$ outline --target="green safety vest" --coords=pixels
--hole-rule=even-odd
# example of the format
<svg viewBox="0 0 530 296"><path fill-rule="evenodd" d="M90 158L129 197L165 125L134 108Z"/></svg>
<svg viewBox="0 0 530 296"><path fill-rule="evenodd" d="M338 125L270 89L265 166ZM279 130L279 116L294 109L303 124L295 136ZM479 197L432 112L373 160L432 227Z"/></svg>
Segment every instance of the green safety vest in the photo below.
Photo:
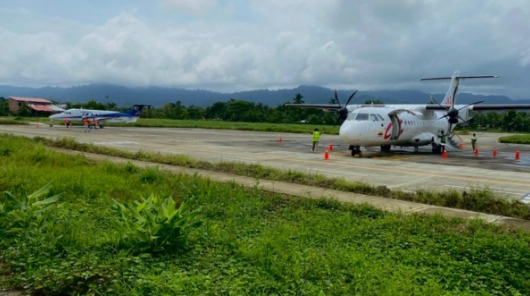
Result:
<svg viewBox="0 0 530 296"><path fill-rule="evenodd" d="M313 141L319 141L320 137L320 132L316 131L314 131L313 134Z"/></svg>
<svg viewBox="0 0 530 296"><path fill-rule="evenodd" d="M471 142L476 142L477 140L476 136L475 136L474 137L473 136L471 140L473 141Z"/></svg>
<svg viewBox="0 0 530 296"><path fill-rule="evenodd" d="M441 137L441 143L446 143L446 136L444 135L442 136Z"/></svg>

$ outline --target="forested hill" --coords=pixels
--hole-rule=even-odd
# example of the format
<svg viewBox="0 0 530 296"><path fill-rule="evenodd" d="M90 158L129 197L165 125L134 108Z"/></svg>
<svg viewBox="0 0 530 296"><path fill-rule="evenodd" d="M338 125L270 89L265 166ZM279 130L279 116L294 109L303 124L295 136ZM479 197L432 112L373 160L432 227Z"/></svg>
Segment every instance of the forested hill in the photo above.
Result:
<svg viewBox="0 0 530 296"><path fill-rule="evenodd" d="M333 90L317 86L302 85L294 89L266 90L262 89L231 93L222 93L205 90L189 90L185 89L152 87L146 88L130 88L121 86L104 84L93 84L66 88L49 87L41 88L33 88L6 86L0 86L0 96L6 97L11 96L23 96L42 97L62 102L85 103L90 100L105 103L108 95L109 101L121 106L129 106L136 103L150 104L159 107L167 103L179 101L185 106L192 105L202 107L209 106L216 102L227 101L231 98L265 104L271 106L275 106L292 100L297 93L302 94L305 103L328 103L333 96ZM351 103L363 103L369 99L382 101L387 104L398 103L423 104L430 102L427 93L415 90L384 90L382 91L359 91ZM458 103L464 104L482 100L487 104L529 104L530 100L513 100L505 96L486 96L460 93L458 97ZM343 105L351 94L352 90L338 90L339 100ZM440 101L444 94L434 94L435 99Z"/></svg>

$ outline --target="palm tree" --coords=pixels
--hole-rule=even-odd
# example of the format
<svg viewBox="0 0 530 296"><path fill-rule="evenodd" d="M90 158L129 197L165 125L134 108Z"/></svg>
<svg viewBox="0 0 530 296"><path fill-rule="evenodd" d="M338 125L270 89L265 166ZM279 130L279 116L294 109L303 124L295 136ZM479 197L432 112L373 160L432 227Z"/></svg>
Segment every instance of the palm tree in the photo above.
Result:
<svg viewBox="0 0 530 296"><path fill-rule="evenodd" d="M294 104L302 104L304 103L303 98L303 96L299 93L298 92L295 96L294 100Z"/></svg>

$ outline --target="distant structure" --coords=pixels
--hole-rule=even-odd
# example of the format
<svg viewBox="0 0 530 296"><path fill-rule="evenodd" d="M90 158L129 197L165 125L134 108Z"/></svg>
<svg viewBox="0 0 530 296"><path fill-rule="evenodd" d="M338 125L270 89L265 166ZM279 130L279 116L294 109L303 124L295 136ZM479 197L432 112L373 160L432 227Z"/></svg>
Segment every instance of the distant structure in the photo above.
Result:
<svg viewBox="0 0 530 296"><path fill-rule="evenodd" d="M22 105L26 105L27 107L31 109L33 115L45 113L49 113L49 114L61 112L66 111L59 106L53 105L51 101L41 98L22 97L18 97L10 96L8 98L9 110L12 114L18 112Z"/></svg>

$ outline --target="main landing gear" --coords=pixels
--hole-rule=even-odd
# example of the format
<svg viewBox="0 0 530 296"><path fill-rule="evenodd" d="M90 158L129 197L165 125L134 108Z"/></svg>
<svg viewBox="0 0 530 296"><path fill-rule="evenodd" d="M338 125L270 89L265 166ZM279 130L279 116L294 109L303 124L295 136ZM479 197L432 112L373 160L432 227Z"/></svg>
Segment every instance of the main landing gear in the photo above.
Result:
<svg viewBox="0 0 530 296"><path fill-rule="evenodd" d="M391 145L382 145L381 148L381 152L389 152L391 149Z"/></svg>
<svg viewBox="0 0 530 296"><path fill-rule="evenodd" d="M432 149L432 153L435 154L442 154L445 148L444 145L441 145L434 142L434 138L432 138L431 141Z"/></svg>
<svg viewBox="0 0 530 296"><path fill-rule="evenodd" d="M358 155L359 157L363 155L362 154L361 147L360 146L356 146L350 145L349 148L350 151L351 149L351 155L353 156Z"/></svg>

